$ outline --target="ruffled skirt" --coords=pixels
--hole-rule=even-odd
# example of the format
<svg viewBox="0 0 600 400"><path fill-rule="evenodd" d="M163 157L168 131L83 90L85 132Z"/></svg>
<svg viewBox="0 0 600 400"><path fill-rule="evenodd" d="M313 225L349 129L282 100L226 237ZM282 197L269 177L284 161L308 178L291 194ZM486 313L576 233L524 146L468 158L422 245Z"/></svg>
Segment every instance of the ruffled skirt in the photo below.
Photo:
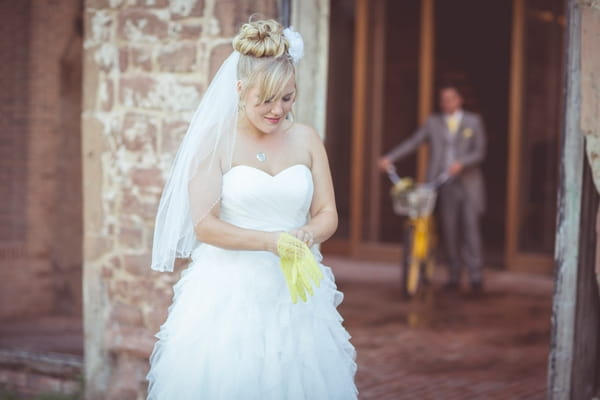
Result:
<svg viewBox="0 0 600 400"><path fill-rule="evenodd" d="M278 257L268 252L233 251L202 244L194 252L191 263L174 287L174 298L166 321L161 327L150 360L148 399L159 400L348 400L357 398L354 376L356 371L355 351L349 340L350 336L342 325L342 318L336 309L343 299L343 294L337 290L331 269L320 264L325 278L307 302L292 303L279 263Z"/></svg>

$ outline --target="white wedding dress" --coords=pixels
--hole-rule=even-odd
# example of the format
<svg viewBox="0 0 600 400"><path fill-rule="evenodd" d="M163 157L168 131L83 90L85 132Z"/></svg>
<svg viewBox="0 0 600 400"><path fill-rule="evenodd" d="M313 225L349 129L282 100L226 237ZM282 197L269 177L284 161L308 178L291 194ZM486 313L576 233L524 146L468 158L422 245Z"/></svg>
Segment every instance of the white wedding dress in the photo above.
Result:
<svg viewBox="0 0 600 400"><path fill-rule="evenodd" d="M356 371L355 352L336 308L344 297L337 289L330 268L320 265L325 277L309 301L293 304L276 255L265 251L237 251L221 249L207 244L199 244L192 254L192 262L174 288L174 298L166 321L161 327L150 361L148 400L348 400L357 398L354 376ZM298 163L273 176L253 167L241 165L233 167L222 178L221 219L241 227L269 231L288 231L306 224L313 192L312 174L306 166ZM319 262L321 258L315 247L314 252Z"/></svg>

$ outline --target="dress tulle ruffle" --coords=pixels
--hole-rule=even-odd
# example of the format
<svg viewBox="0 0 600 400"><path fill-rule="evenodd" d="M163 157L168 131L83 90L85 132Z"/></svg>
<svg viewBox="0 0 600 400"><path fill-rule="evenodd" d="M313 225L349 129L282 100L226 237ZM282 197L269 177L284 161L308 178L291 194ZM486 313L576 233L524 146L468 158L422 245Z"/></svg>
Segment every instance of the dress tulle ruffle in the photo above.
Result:
<svg viewBox="0 0 600 400"><path fill-rule="evenodd" d="M201 244L194 253L193 261L174 288L174 296L166 322L161 326L150 362L148 399L159 400L241 400L348 400L357 398L354 376L356 371L355 353L336 307L341 303L343 296L337 289L330 268L319 264L325 276L320 286L306 303L293 304L281 271L278 257L268 252L232 251Z"/></svg>

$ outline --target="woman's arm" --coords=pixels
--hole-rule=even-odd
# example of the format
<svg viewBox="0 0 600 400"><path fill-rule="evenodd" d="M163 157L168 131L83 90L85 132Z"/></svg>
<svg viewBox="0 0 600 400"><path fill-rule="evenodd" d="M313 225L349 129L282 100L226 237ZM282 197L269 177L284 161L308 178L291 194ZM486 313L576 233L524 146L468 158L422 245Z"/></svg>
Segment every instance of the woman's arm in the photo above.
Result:
<svg viewBox="0 0 600 400"><path fill-rule="evenodd" d="M307 224L293 232L297 238L310 244L315 243L322 243L332 236L337 229L338 221L333 184L327 156L323 142L316 132L312 128L303 126L306 130L307 140L311 157L311 168L314 186L314 191L310 210L311 218Z"/></svg>
<svg viewBox="0 0 600 400"><path fill-rule="evenodd" d="M226 249L237 250L241 250L270 251L277 254L277 241L281 232L268 232L241 228L221 220L218 216L219 214L219 205L217 205L210 214L203 218L195 227L196 238L202 242Z"/></svg>

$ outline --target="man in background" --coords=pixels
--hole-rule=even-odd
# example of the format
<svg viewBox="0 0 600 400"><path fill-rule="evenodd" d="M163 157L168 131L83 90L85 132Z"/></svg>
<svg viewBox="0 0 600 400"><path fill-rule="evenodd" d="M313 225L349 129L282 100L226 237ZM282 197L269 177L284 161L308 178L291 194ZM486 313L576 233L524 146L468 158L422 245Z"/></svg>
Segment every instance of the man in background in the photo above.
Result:
<svg viewBox="0 0 600 400"><path fill-rule="evenodd" d="M444 287L448 290L458 290L460 286L461 271L463 263L467 266L472 291L476 293L482 292L482 242L480 230L480 218L485 208L485 194L483 177L480 166L485 156L486 140L484 126L480 116L462 109L463 98L455 85L444 85L439 92L439 103L441 112L429 116L423 125L410 137L381 158L378 165L383 171L387 171L397 161L416 151L423 142L428 141L430 145L430 151L427 175L427 180L432 181L446 173L451 177L440 189L439 200L441 215L441 223L448 259L448 280Z"/></svg>

